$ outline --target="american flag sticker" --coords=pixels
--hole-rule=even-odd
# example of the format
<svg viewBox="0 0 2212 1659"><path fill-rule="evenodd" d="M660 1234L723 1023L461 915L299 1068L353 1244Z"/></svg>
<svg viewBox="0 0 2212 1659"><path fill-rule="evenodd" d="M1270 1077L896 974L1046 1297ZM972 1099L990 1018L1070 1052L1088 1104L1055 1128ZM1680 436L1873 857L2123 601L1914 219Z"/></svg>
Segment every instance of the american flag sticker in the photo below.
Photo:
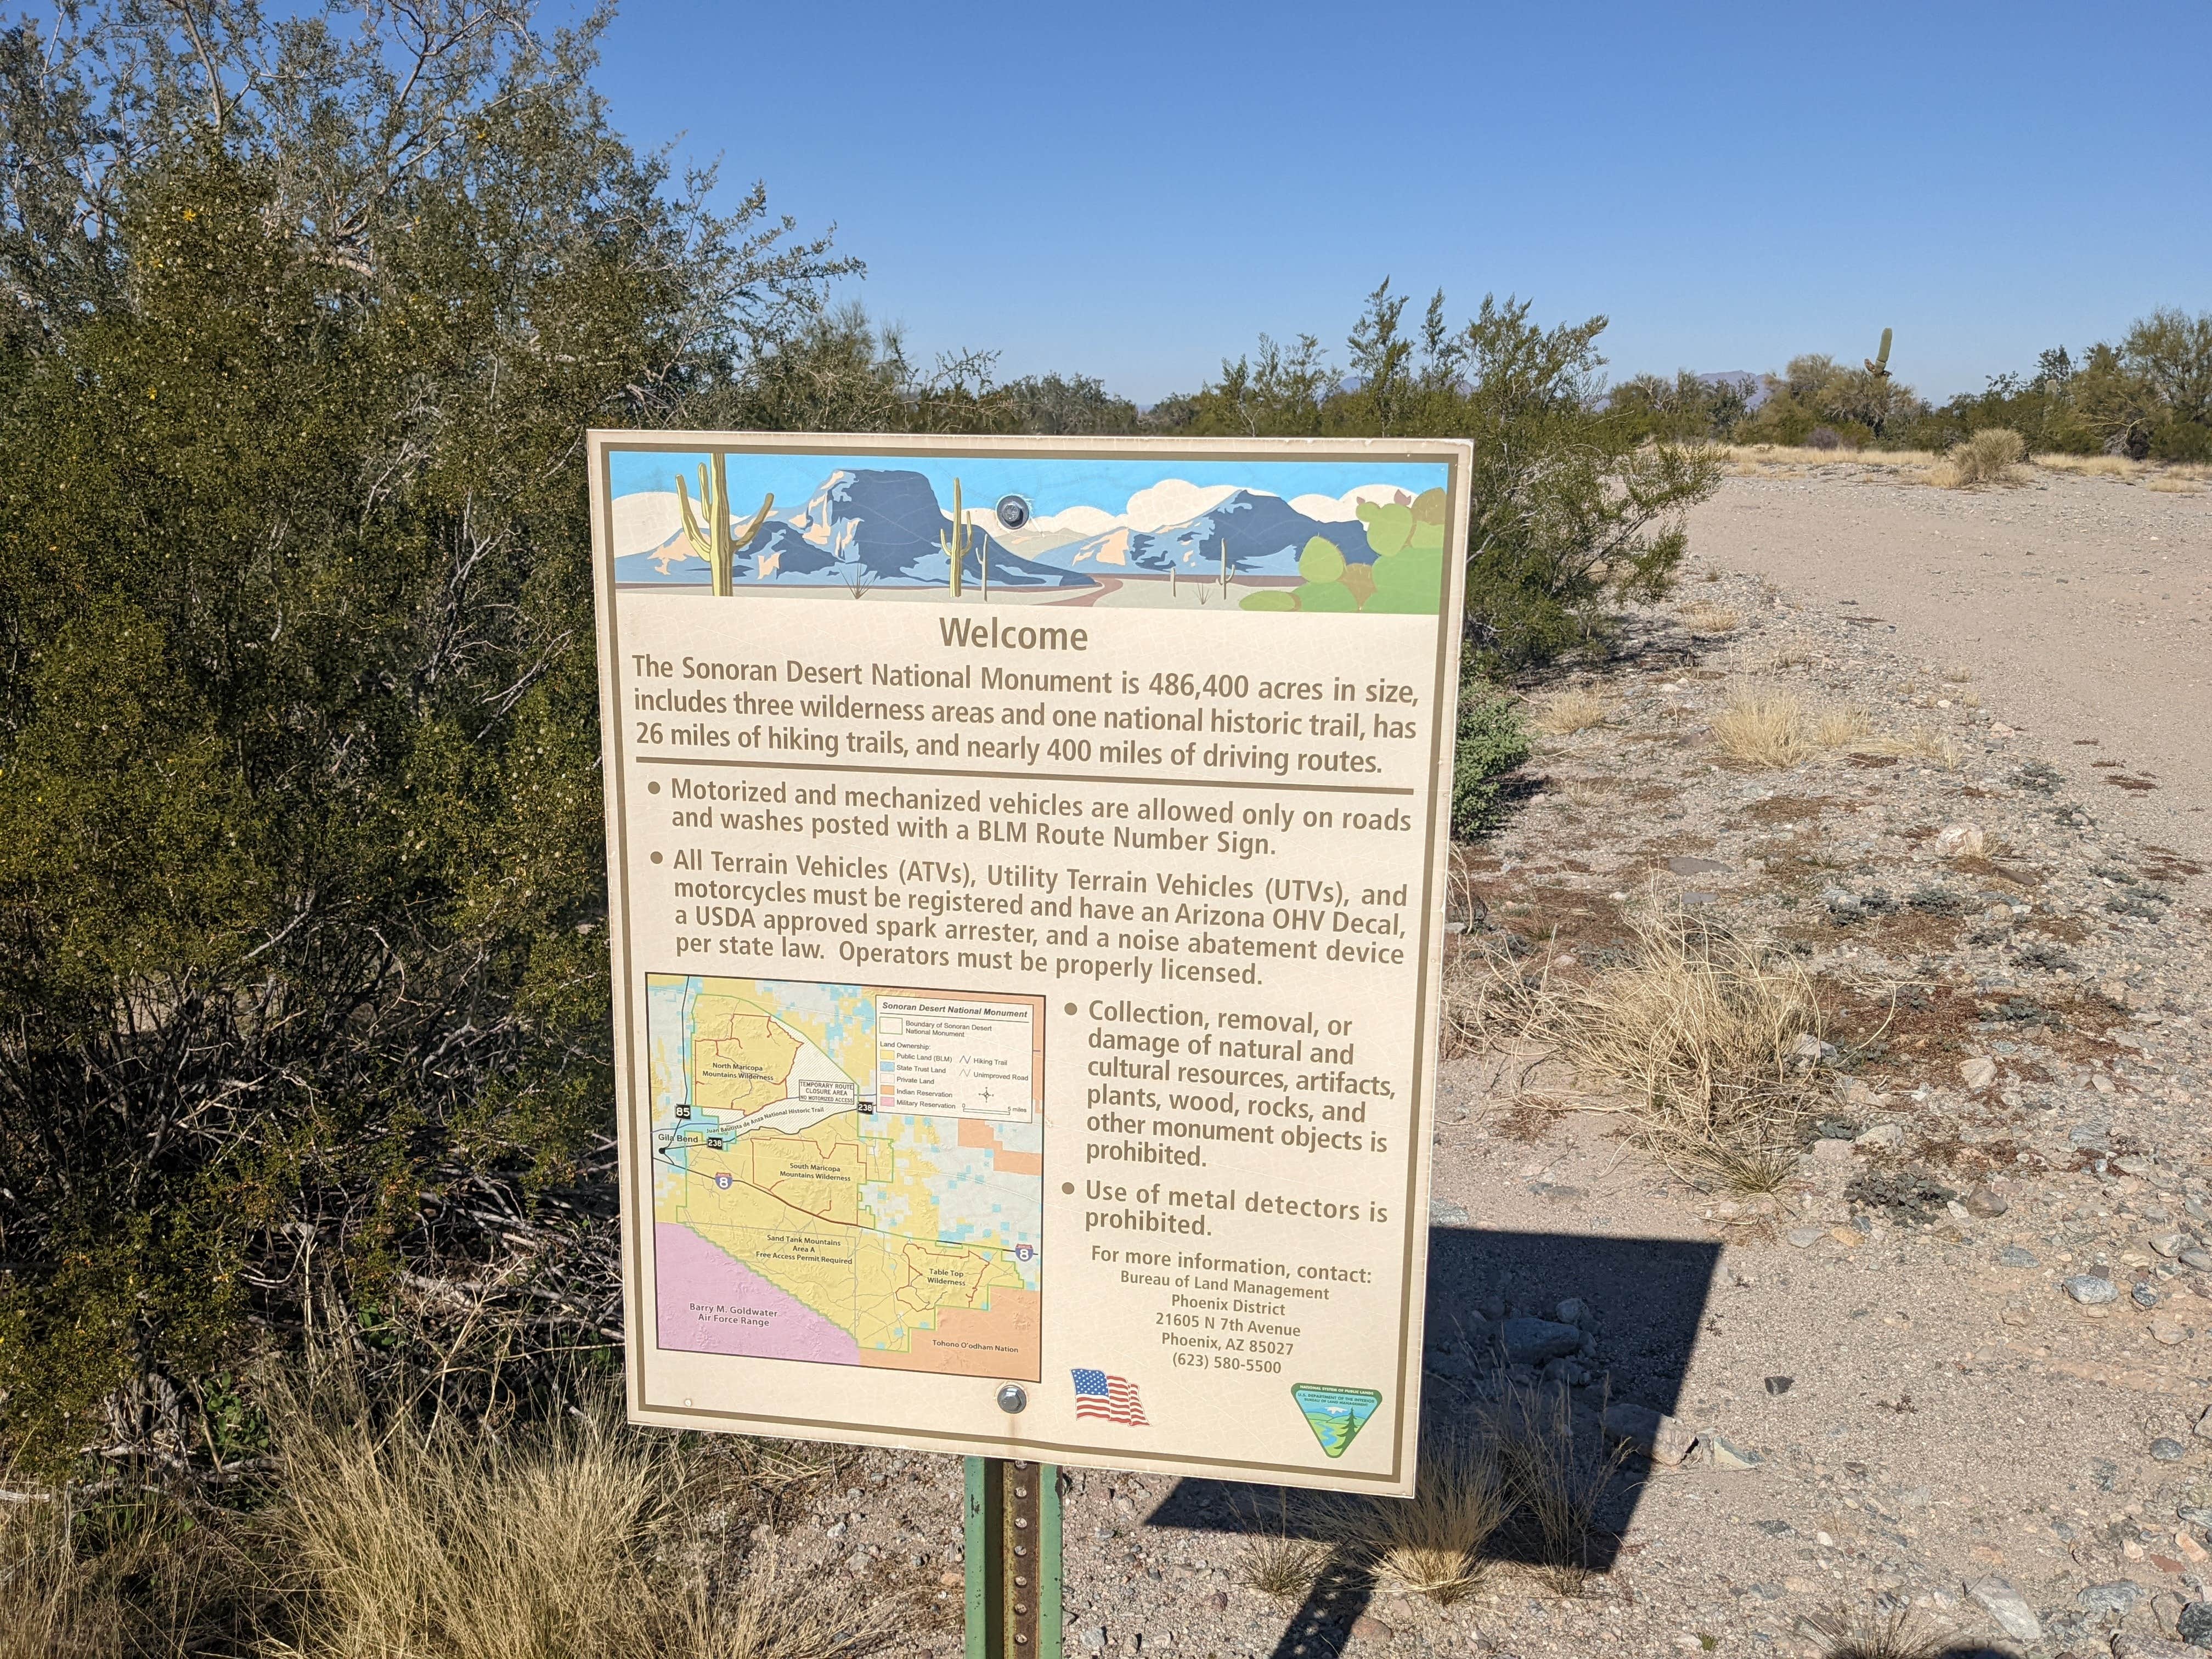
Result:
<svg viewBox="0 0 2212 1659"><path fill-rule="evenodd" d="M1135 1386L1126 1379L1096 1369L1077 1368L1073 1370L1077 1418L1099 1418L1131 1426L1149 1426Z"/></svg>

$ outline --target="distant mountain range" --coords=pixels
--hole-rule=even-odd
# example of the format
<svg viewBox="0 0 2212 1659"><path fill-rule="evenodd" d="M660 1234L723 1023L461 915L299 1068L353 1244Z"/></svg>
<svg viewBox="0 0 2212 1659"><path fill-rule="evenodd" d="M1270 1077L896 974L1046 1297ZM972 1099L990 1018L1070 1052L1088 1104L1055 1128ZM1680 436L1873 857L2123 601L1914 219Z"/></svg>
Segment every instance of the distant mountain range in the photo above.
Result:
<svg viewBox="0 0 2212 1659"><path fill-rule="evenodd" d="M1171 570L1196 580L1216 576L1225 567L1232 576L1295 579L1299 552L1316 535L1332 542L1351 563L1371 563L1376 557L1359 521L1314 518L1274 494L1239 489L1218 495L1184 520L1151 530L1119 523L1089 536L1015 532L1007 537L1021 551L985 532L973 512L963 580L979 581L987 547L991 584L1012 588L1084 588L1101 576L1164 575ZM951 532L952 521L923 473L897 469L839 469L823 481L799 514L770 521L733 555L734 584L819 587L945 586L951 570L939 537ZM706 561L691 552L683 532L676 495L672 491L635 494L617 500L617 534L623 542L655 537L647 550L617 557L617 579L623 585L706 586L709 580Z"/></svg>

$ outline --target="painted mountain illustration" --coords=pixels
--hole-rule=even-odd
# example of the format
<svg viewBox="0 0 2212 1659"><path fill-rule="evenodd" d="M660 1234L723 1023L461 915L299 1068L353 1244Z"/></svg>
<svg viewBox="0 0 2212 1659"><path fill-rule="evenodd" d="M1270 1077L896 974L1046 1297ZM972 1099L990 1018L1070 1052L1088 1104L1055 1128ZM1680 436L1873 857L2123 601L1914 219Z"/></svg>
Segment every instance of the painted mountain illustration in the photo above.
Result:
<svg viewBox="0 0 2212 1659"><path fill-rule="evenodd" d="M1162 575L1172 569L1187 578L1218 575L1224 560L1231 577L1297 578L1300 553L1316 536L1334 543L1348 564L1372 563L1376 556L1360 520L1322 520L1310 516L1279 495L1238 489L1183 521L1152 531L1122 526L1033 555L1038 560L1071 570L1126 575Z"/></svg>
<svg viewBox="0 0 2212 1659"><path fill-rule="evenodd" d="M950 562L938 539L953 526L924 474L903 469L840 469L829 474L798 514L769 520L754 537L733 551L732 580L737 589L756 585L852 588L945 586ZM617 580L623 584L708 586L707 562L692 552L683 531L676 495L647 502L630 496L632 522L653 531L667 521L666 536L647 550L617 559ZM1096 586L1091 576L1056 558L1050 564L1023 558L995 539L971 527L963 580L980 582L986 556L991 586L1012 589L1080 588Z"/></svg>

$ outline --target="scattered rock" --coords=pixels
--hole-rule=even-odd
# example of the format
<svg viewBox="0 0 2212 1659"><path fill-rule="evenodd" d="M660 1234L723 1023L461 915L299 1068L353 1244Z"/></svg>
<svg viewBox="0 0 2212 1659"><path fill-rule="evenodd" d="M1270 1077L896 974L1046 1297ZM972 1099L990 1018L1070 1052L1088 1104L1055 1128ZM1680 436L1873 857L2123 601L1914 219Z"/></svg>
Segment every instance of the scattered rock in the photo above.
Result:
<svg viewBox="0 0 2212 1659"><path fill-rule="evenodd" d="M1838 1164L1846 1162L1853 1156L1854 1142L1848 1139L1822 1139L1814 1142L1810 1149L1811 1155L1816 1163Z"/></svg>
<svg viewBox="0 0 2212 1659"><path fill-rule="evenodd" d="M2186 1449L2181 1441L2169 1437L2160 1437L2151 1443L2150 1454L2154 1460L2166 1462L2179 1462L2186 1455Z"/></svg>
<svg viewBox="0 0 2212 1659"><path fill-rule="evenodd" d="M1431 1226L1463 1226L1470 1224L1472 1216L1465 1206L1447 1200L1432 1199L1430 1205L1430 1219Z"/></svg>
<svg viewBox="0 0 2212 1659"><path fill-rule="evenodd" d="M1396 1633L1393 1627L1371 1613L1363 1613L1352 1622L1352 1634L1370 1641L1388 1642L1394 1639Z"/></svg>
<svg viewBox="0 0 2212 1659"><path fill-rule="evenodd" d="M1818 1243L1826 1234L1826 1229L1808 1225L1792 1229L1785 1236L1788 1243L1796 1249L1807 1249Z"/></svg>
<svg viewBox="0 0 2212 1659"><path fill-rule="evenodd" d="M1979 826L1969 822L1957 822L1948 826L1935 838L1934 849L1939 856L1948 859L1981 856L1985 848L1985 836Z"/></svg>
<svg viewBox="0 0 2212 1659"><path fill-rule="evenodd" d="M2121 1580L2085 1587L2076 1596L2077 1604L2088 1614L2124 1619L2143 1596L2143 1588L2130 1581Z"/></svg>
<svg viewBox="0 0 2212 1659"><path fill-rule="evenodd" d="M1724 872L1730 867L1725 863L1713 859L1692 856L1680 856L1668 859L1666 865L1671 873L1686 877Z"/></svg>
<svg viewBox="0 0 2212 1659"><path fill-rule="evenodd" d="M2118 1292L2112 1280L2098 1275L2084 1273L2070 1276L2063 1281L2063 1289L2075 1303L2092 1306L2110 1304L2117 1299Z"/></svg>
<svg viewBox="0 0 2212 1659"><path fill-rule="evenodd" d="M1963 1200L1965 1207L1973 1215L1986 1219L2002 1216L2009 1208L2009 1202L2005 1197L1986 1187L1978 1186L1970 1190Z"/></svg>
<svg viewBox="0 0 2212 1659"><path fill-rule="evenodd" d="M2201 1248L2188 1248L2180 1252L2178 1258L2183 1264L2200 1271L2212 1272L2212 1254Z"/></svg>
<svg viewBox="0 0 2212 1659"><path fill-rule="evenodd" d="M2145 1282L2136 1282L2130 1289L2130 1299L2137 1308L2148 1310L2157 1305L2159 1299L2158 1292Z"/></svg>
<svg viewBox="0 0 2212 1659"><path fill-rule="evenodd" d="M1965 1585L1966 1595L1984 1609L2005 1635L2018 1642L2033 1643L2040 1640L2043 1629L2033 1610L2007 1579L1990 1575Z"/></svg>
<svg viewBox="0 0 2212 1659"><path fill-rule="evenodd" d="M1999 1266L2021 1269L2034 1268L2039 1265L2039 1259L2027 1249L2014 1245L2008 1245L1999 1249L1995 1258Z"/></svg>
<svg viewBox="0 0 2212 1659"><path fill-rule="evenodd" d="M1771 1396L1780 1396L1788 1393L1794 1384L1794 1377L1786 1376L1770 1376L1765 1378L1765 1391Z"/></svg>
<svg viewBox="0 0 2212 1659"><path fill-rule="evenodd" d="M2181 1640L2199 1649L2212 1649L2212 1601L2186 1602L2178 1613L2177 1630Z"/></svg>
<svg viewBox="0 0 2212 1659"><path fill-rule="evenodd" d="M1961 1062L1957 1069L1966 1088L1976 1092L1988 1088L1996 1081L1998 1068L1995 1060L1986 1056L1977 1056Z"/></svg>
<svg viewBox="0 0 2212 1659"><path fill-rule="evenodd" d="M2123 1633L2114 1637L2111 1650L2114 1659L2202 1659L2202 1644L2185 1645L2158 1638Z"/></svg>
<svg viewBox="0 0 2212 1659"><path fill-rule="evenodd" d="M2188 1333L2185 1328L2169 1319L2160 1319L2154 1322L2151 1327L2151 1334L2154 1340L2166 1346L2178 1346L2187 1340Z"/></svg>
<svg viewBox="0 0 2212 1659"><path fill-rule="evenodd" d="M2190 1242L2185 1236L2178 1232L2173 1232L2153 1237L2148 1240L2149 1247L2160 1256L2169 1259L2177 1258Z"/></svg>
<svg viewBox="0 0 2212 1659"><path fill-rule="evenodd" d="M2199 1437L2212 1441L2212 1407L2208 1407L2199 1417L2195 1425L2194 1433Z"/></svg>
<svg viewBox="0 0 2212 1659"><path fill-rule="evenodd" d="M1650 1457L1655 1462L1671 1467L1680 1464L1698 1445L1698 1435L1680 1419L1644 1406L1624 1401L1613 1403L1606 1408L1602 1420L1605 1431Z"/></svg>
<svg viewBox="0 0 2212 1659"><path fill-rule="evenodd" d="M1901 1150L1905 1141L1905 1133L1901 1126L1894 1123L1884 1123L1869 1127L1856 1137L1852 1144L1856 1147L1892 1152Z"/></svg>
<svg viewBox="0 0 2212 1659"><path fill-rule="evenodd" d="M1583 1345L1584 1334L1574 1326L1532 1317L1521 1317L1504 1320L1500 1330L1500 1340L1508 1363L1538 1367L1553 1359L1576 1355Z"/></svg>
<svg viewBox="0 0 2212 1659"><path fill-rule="evenodd" d="M1757 1453L1737 1448L1717 1436L1703 1437L1702 1443L1708 1448L1711 1462L1716 1468L1737 1471L1756 1469L1765 1462Z"/></svg>

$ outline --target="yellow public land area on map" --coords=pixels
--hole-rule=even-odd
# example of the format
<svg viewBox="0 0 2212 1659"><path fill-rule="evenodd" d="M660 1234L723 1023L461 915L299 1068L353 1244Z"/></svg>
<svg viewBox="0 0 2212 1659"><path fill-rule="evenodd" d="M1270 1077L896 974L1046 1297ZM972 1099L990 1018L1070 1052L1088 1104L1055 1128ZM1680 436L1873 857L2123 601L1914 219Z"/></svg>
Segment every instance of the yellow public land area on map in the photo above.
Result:
<svg viewBox="0 0 2212 1659"><path fill-rule="evenodd" d="M1041 1365L1042 1006L1033 999L653 974L646 981L653 1098L655 1244L660 1344L665 1347L973 1375L1036 1376ZM899 1087L902 1060L927 1083Z"/></svg>

